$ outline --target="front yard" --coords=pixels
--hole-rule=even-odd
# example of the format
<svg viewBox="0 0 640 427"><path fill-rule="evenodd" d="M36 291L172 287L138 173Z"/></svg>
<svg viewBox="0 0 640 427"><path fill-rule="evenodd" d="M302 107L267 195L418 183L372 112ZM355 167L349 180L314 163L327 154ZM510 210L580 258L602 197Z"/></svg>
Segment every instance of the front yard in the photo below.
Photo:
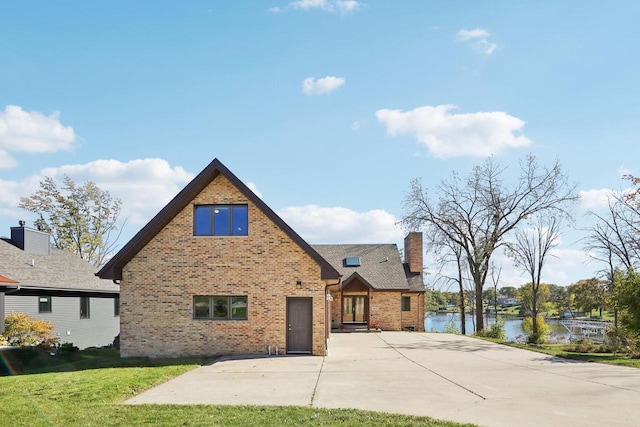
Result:
<svg viewBox="0 0 640 427"><path fill-rule="evenodd" d="M287 425L347 425L461 426L461 424L439 421L423 417L414 417L353 410L331 410L301 407L229 406L197 405L122 405L125 400L143 391L192 369L207 361L200 359L176 359L166 360L139 358L120 359L117 350L86 351L53 355L45 352L32 350L0 350L0 424L16 426L121 426L144 425L164 426Z"/></svg>

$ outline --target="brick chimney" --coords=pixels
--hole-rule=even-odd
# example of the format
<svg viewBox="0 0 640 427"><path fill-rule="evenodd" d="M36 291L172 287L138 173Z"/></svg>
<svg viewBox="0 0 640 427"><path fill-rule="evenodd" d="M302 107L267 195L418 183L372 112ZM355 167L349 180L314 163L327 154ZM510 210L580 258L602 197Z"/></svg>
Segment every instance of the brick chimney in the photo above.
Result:
<svg viewBox="0 0 640 427"><path fill-rule="evenodd" d="M423 240L422 232L411 232L404 238L404 253L405 261L408 265L410 273L423 273Z"/></svg>

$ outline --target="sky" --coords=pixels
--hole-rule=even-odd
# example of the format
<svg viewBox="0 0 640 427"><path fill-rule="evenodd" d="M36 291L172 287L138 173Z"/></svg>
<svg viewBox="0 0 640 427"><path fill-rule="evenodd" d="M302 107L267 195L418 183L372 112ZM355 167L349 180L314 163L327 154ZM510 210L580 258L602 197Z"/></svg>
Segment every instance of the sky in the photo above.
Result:
<svg viewBox="0 0 640 427"><path fill-rule="evenodd" d="M4 3L0 15L0 233L7 236L20 219L32 225L35 215L17 208L20 196L32 194L46 175L59 180L66 174L79 184L90 180L123 201L121 247L215 157L251 188L309 243L397 243L401 249L405 231L396 224L404 216L403 203L413 177L432 189L455 172L463 176L492 156L515 172L519 161L531 154L544 166L558 160L582 197L575 209L576 227L567 229L543 272L544 282L565 285L593 276L603 267L587 260L582 239L590 222L587 212L602 209L608 192L625 190L624 173L638 174L640 119L639 1L396 1L314 0L284 1L162 1L59 2L37 1ZM500 286L520 286L528 281L501 252L494 259L503 269Z"/></svg>

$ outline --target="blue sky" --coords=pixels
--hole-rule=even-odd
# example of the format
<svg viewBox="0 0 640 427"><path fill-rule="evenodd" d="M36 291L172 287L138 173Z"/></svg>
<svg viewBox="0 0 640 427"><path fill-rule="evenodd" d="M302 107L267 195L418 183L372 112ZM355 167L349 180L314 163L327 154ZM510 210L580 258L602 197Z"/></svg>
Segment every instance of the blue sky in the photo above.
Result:
<svg viewBox="0 0 640 427"><path fill-rule="evenodd" d="M402 203L412 178L419 177L431 188L454 171L465 174L492 154L501 162L514 165L529 153L547 165L558 159L584 197L576 212L578 227L589 224L583 213L600 207L607 191L624 189L623 172L637 173L639 121L639 2L553 1L385 1L323 0L230 2L226 1L83 2L9 2L0 13L0 234L5 235L20 218L32 222L33 216L16 208L19 196L33 193L42 177L69 175L79 183L89 179L123 200L126 220L122 245L194 176L216 157L251 187L300 234L312 243L401 242L403 231L393 225L403 216ZM567 231L544 277L549 282L564 285L593 276L599 265L585 264L580 232ZM504 264L504 284L518 286L527 281L502 257L495 258Z"/></svg>

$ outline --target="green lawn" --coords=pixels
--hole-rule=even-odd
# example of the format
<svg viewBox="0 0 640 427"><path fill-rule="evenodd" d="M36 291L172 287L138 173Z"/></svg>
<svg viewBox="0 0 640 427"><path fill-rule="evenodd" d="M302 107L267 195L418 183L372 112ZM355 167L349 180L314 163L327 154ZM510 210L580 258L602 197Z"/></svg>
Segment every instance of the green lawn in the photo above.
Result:
<svg viewBox="0 0 640 427"><path fill-rule="evenodd" d="M625 354L601 353L580 353L566 350L571 347L566 344L553 344L531 345L523 343L508 342L487 338L479 337L479 338L498 343L524 349L559 357L575 360L580 360L590 362L602 363L629 367L640 368L640 359L631 358Z"/></svg>
<svg viewBox="0 0 640 427"><path fill-rule="evenodd" d="M463 424L439 421L424 417L414 417L353 410L334 410L299 407L184 405L122 405L125 400L143 391L194 368L206 361L199 359L179 359L163 360L139 358L121 359L115 350L86 351L74 353L61 353L54 356L44 352L30 350L0 351L0 424L16 426L125 426L142 425L165 426L258 425L274 426L299 425L335 425L352 426L369 425L392 426L459 426Z"/></svg>

